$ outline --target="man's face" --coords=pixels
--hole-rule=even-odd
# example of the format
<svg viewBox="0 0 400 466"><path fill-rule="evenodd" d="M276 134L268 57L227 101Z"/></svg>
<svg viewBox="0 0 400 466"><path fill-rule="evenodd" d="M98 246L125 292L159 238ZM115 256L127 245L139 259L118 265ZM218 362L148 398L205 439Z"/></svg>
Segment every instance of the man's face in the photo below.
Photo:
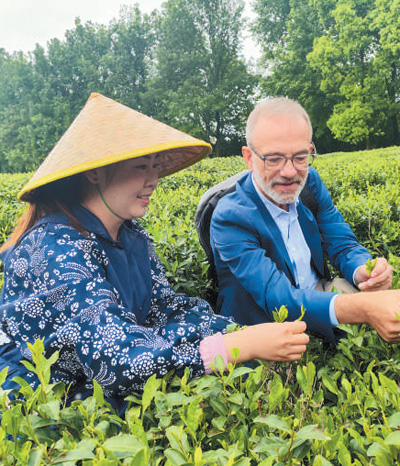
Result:
<svg viewBox="0 0 400 466"><path fill-rule="evenodd" d="M275 116L260 116L254 127L251 143L253 148L262 156L277 155L288 157L310 153L311 148L309 127L304 119L298 116L277 115ZM258 187L269 200L284 210L288 210L288 206L297 199L307 179L308 170L296 170L289 159L281 170L273 171L264 170L264 162L251 151L250 147L246 146L241 149L248 168L253 172L254 179Z"/></svg>

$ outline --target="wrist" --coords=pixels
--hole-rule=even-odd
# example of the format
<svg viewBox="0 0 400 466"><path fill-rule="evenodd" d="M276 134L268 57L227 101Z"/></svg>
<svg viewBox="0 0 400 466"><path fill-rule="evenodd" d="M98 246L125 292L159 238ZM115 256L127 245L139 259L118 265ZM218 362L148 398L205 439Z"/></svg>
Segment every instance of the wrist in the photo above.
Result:
<svg viewBox="0 0 400 466"><path fill-rule="evenodd" d="M355 324L368 322L370 302L369 293L356 293L352 294L340 294L335 301L335 313L339 324Z"/></svg>
<svg viewBox="0 0 400 466"><path fill-rule="evenodd" d="M361 273L362 264L354 270L352 278L353 282L356 287L362 282L362 278L360 277Z"/></svg>
<svg viewBox="0 0 400 466"><path fill-rule="evenodd" d="M232 348L238 348L240 352L238 357L237 362L245 362L254 359L255 355L252 354L251 347L251 340L248 335L248 328L243 328L232 333L224 334L223 336L227 357L228 362L234 363L233 357L231 352Z"/></svg>

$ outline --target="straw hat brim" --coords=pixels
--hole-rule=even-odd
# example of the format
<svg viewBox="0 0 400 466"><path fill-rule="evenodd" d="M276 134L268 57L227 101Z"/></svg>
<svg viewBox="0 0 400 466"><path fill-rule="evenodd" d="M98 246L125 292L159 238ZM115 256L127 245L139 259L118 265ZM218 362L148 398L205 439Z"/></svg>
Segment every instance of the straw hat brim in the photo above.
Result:
<svg viewBox="0 0 400 466"><path fill-rule="evenodd" d="M208 155L211 151L211 145L201 140L197 139L121 104L98 93L92 93L84 107L50 153L18 195L20 200L29 200L31 192L40 187L55 181L92 169L108 165L133 158L155 153L161 153L160 161L161 165L160 177L164 177L190 166Z"/></svg>

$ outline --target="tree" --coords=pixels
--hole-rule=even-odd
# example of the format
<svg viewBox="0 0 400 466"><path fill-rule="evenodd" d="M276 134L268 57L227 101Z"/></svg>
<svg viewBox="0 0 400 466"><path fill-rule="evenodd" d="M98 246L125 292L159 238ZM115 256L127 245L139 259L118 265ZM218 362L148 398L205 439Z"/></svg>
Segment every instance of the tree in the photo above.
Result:
<svg viewBox="0 0 400 466"><path fill-rule="evenodd" d="M299 0L295 2L290 0L256 0L255 6L258 17L252 27L262 46L264 54L263 59L267 69L264 85L265 92L270 95L286 95L300 101L309 112L316 131L317 146L336 151L341 146L331 138L362 148L400 143L397 117L399 89L399 74L398 70L400 33L398 19L400 13L399 0L388 2L381 0Z"/></svg>
<svg viewBox="0 0 400 466"><path fill-rule="evenodd" d="M33 165L32 161L35 154L35 146L32 142L32 131L31 118L32 98L26 99L34 85L34 72L32 64L22 52L8 54L4 49L0 49L0 171L5 172L9 171L15 166L19 169L32 169Z"/></svg>
<svg viewBox="0 0 400 466"><path fill-rule="evenodd" d="M150 17L146 15L142 17L138 8L125 9L119 21L114 21L107 27L89 22L83 25L80 20L76 19L74 28L66 32L64 40L53 39L48 42L47 53L43 47L37 46L34 51L25 56L22 52L10 55L0 48L0 171L29 171L35 169L49 152L81 109L91 92L101 92L131 107L141 108L141 94L145 92L146 81L151 60L151 51L154 47L154 36Z"/></svg>
<svg viewBox="0 0 400 466"><path fill-rule="evenodd" d="M354 144L362 143L368 148L372 146L375 136L382 136L385 132L385 127L387 120L385 113L388 103L384 81L380 71L375 67L375 61L379 47L379 31L371 26L375 10L374 0L359 0L355 1L339 0L332 12L334 22L325 36L316 39L313 52L309 56L310 65L316 70L320 71L322 76L321 89L328 94L334 94L338 100L327 123L336 138Z"/></svg>
<svg viewBox="0 0 400 466"><path fill-rule="evenodd" d="M399 21L400 13L400 1L396 0L389 2L382 0L377 0L375 4L375 11L373 14L372 26L378 34L379 45L374 62L374 66L379 72L385 84L388 105L386 109L388 125L385 132L387 144L400 144L399 123L398 114L399 110L400 78L400 25Z"/></svg>
<svg viewBox="0 0 400 466"><path fill-rule="evenodd" d="M105 82L105 94L119 100L125 104L138 110L143 110L143 96L147 90L147 83L152 64L156 37L154 23L157 17L156 12L149 15L142 15L137 5L130 7L124 7L118 20L111 23L109 27L109 32L111 40L111 49L106 56L104 62L108 69L108 75Z"/></svg>
<svg viewBox="0 0 400 466"><path fill-rule="evenodd" d="M321 79L321 74L311 67L307 59L308 54L313 50L314 40L324 34L330 23L329 8L333 0L327 1L323 4L308 0L299 0L295 2L290 0L256 0L254 4L256 18L252 24L251 30L261 46L263 54L261 60L261 66L265 70L262 85L264 96L286 96L299 101L307 110L313 123L315 141L319 149L325 151L331 150L334 146L333 138L327 126L327 121L331 113L335 100L328 96L320 89Z"/></svg>
<svg viewBox="0 0 400 466"><path fill-rule="evenodd" d="M147 95L148 108L152 115L186 132L209 141L214 145L214 155L232 154L232 150L238 151L243 139L244 122L251 105L251 98L256 81L248 72L245 64L239 57L239 43L243 22L242 18L243 4L241 0L168 0L164 5L159 22L159 30L158 45L156 50L157 68Z"/></svg>

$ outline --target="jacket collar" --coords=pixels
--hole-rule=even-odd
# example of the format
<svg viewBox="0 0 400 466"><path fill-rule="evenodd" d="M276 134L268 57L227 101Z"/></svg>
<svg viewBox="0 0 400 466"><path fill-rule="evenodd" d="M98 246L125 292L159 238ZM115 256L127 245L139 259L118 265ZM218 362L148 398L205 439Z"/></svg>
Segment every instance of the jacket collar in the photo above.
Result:
<svg viewBox="0 0 400 466"><path fill-rule="evenodd" d="M281 253L281 257L286 266L288 275L294 287L295 285L294 272L292 263L290 259L285 245L280 231L272 216L256 191L252 181L252 173L251 171L237 182L237 191L240 196L244 196L247 204L251 202L255 205L263 220L265 225L267 225L275 242L277 248Z"/></svg>
<svg viewBox="0 0 400 466"><path fill-rule="evenodd" d="M272 216L256 191L252 179L252 172L249 172L237 182L237 193L255 204L265 222L269 226L277 247L282 253L282 257L292 278L292 284L293 282L294 273L292 264L288 254L280 232ZM311 212L300 200L297 205L299 223L301 227L306 241L310 249L313 263L321 276L324 276L324 264L319 231L316 220Z"/></svg>

